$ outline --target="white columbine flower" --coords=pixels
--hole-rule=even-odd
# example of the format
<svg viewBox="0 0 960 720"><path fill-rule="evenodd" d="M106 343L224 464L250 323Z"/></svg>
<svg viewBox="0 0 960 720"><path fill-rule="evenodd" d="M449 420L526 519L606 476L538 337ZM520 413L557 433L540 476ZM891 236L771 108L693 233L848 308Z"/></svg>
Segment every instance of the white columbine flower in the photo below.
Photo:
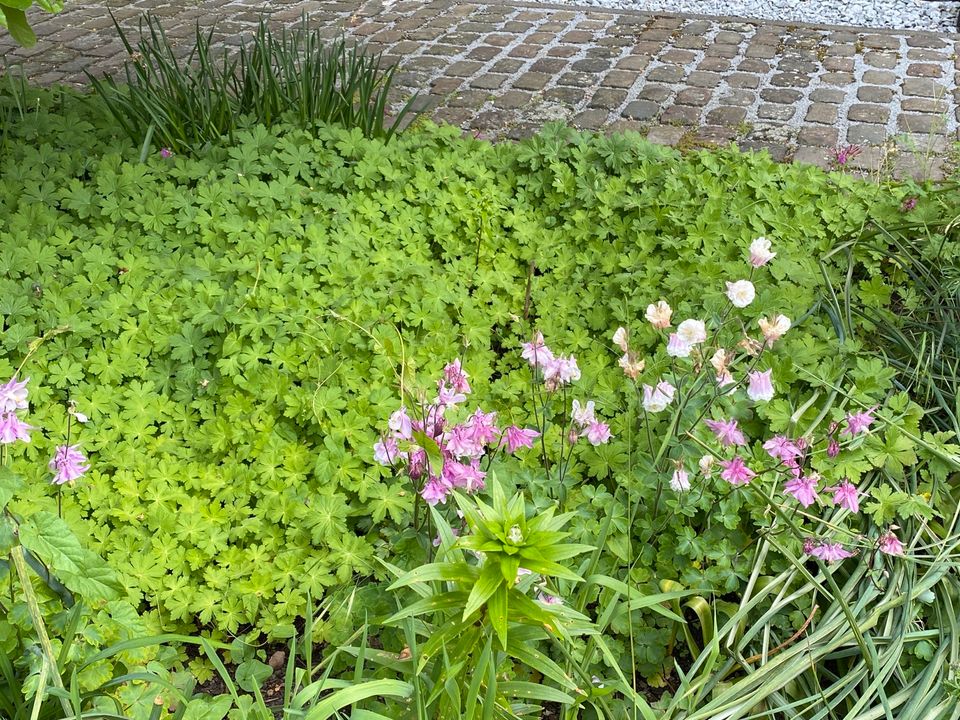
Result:
<svg viewBox="0 0 960 720"><path fill-rule="evenodd" d="M613 343L625 353L628 351L628 333L626 329L622 327L618 327L613 336Z"/></svg>
<svg viewBox="0 0 960 720"><path fill-rule="evenodd" d="M693 347L690 343L685 342L677 333L671 333L669 339L666 350L667 354L672 357L685 358L689 356Z"/></svg>
<svg viewBox="0 0 960 720"><path fill-rule="evenodd" d="M751 243L749 250L750 254L750 263L755 267L760 267L767 264L776 256L776 252L771 252L771 243L766 237L759 237Z"/></svg>
<svg viewBox="0 0 960 720"><path fill-rule="evenodd" d="M642 404L646 411L653 413L658 413L664 410L672 401L674 397L675 389L669 382L662 381L654 388L648 385L643 385L643 399Z"/></svg>
<svg viewBox="0 0 960 720"><path fill-rule="evenodd" d="M707 335L704 321L692 319L687 319L678 326L676 334L686 343L690 345L695 345L706 341Z"/></svg>
<svg viewBox="0 0 960 720"><path fill-rule="evenodd" d="M595 422L595 404L592 400L587 402L585 406L581 406L578 400L574 399L572 402L572 418L575 423L581 427L584 427Z"/></svg>
<svg viewBox="0 0 960 720"><path fill-rule="evenodd" d="M740 280L732 283L727 281L727 296L733 305L739 308L744 308L751 304L755 297L755 289L752 283L748 280Z"/></svg>
<svg viewBox="0 0 960 720"><path fill-rule="evenodd" d="M678 466L674 471L672 478L670 482L670 487L676 492L682 492L687 491L691 488L687 471L682 466Z"/></svg>

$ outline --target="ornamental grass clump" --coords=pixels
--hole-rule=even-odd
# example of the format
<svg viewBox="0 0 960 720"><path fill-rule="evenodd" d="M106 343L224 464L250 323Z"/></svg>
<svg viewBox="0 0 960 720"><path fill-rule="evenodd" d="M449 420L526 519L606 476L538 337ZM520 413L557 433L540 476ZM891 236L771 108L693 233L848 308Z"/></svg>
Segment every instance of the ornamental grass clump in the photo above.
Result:
<svg viewBox="0 0 960 720"><path fill-rule="evenodd" d="M251 41L242 43L237 54L214 46L215 27L203 32L197 24L193 47L184 60L175 51L157 18L149 14L139 27L139 37L134 45L115 19L114 24L130 59L125 64L125 83L121 85L110 77L87 76L120 128L138 146L143 146L142 160L152 144L161 147L161 154L194 152L225 138L232 142L239 128L260 124L269 127L285 121L307 130L322 124L336 124L359 131L365 136L389 139L410 114L412 99L394 105L393 83L396 66L384 66L381 55L374 55L342 38L325 45L320 28L310 28L306 16L295 29L275 32L262 18Z"/></svg>

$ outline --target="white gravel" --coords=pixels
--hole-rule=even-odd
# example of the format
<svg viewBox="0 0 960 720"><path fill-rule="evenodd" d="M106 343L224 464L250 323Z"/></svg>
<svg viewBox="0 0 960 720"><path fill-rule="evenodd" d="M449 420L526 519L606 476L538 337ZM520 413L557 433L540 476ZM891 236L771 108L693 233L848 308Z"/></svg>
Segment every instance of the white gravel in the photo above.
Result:
<svg viewBox="0 0 960 720"><path fill-rule="evenodd" d="M914 29L956 33L959 1L900 0L544 0L553 3L610 8L689 13L716 16L730 16L820 24L895 29Z"/></svg>

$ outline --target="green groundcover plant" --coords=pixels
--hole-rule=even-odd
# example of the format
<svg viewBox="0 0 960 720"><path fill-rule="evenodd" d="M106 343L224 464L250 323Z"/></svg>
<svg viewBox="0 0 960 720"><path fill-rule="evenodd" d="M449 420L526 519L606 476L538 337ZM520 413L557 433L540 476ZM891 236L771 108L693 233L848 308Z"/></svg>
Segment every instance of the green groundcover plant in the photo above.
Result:
<svg viewBox="0 0 960 720"><path fill-rule="evenodd" d="M460 136L455 129L424 128L384 142L330 126L309 132L282 125L238 131L231 147L212 146L198 157L152 154L138 163L139 148L111 133L96 101L65 96L59 112L29 111L6 136L0 173L0 313L3 323L0 377L12 377L32 339L59 328L22 369L37 390L29 422L64 437L73 409L89 418L79 431L91 470L60 497L64 521L117 569L130 600L152 610L165 630L204 628L217 637L271 638L307 611L307 598L327 596L346 583L388 578L383 560L412 569L433 552L418 523L428 517L419 493L372 457L382 420L396 410L397 384L413 388L457 357L479 388L477 402L507 409L502 421L524 428L537 401L530 398L530 366L513 349L530 340L533 327L575 359L611 439L548 449L549 476L539 452L499 458L539 507L562 500L572 542L593 545L604 534L598 574L625 568L628 586L654 596L669 582L700 597L735 596L750 584L755 567L747 553L760 510L735 496L678 505L667 515L637 512L638 507L668 502L669 474L638 461L637 387L625 382L609 339L613 328L642 319L648 304L667 297L678 316L719 316L729 304L723 283L741 275L744 248L756 237L769 237L778 255L744 322L786 315L800 331L783 337L771 366L778 394L757 413L776 432L842 409L884 407L894 425L870 436L845 472L853 484L877 489L877 529L942 513L953 501L936 453L950 437L924 435L918 408L895 392L893 373L843 330L831 305L820 302L823 286L843 283L847 257L830 255L835 239L860 229L871 216L898 218L905 194L920 197L912 217L933 219L938 211L919 188L890 188L729 151L682 156L629 135L589 136L556 125L524 143L495 145ZM653 684L667 684L674 675L678 621L639 607L608 618L613 653ZM365 612L386 617L396 609L391 595L375 582L363 582L353 612L332 613L314 631L318 640L342 642ZM57 494L38 470L16 511L56 512ZM630 327L629 351L646 358L661 341L652 326ZM27 461L50 455L50 442L42 438L11 452ZM882 304L884 296L873 280L849 292ZM799 627L796 612L777 616L770 632ZM904 496L925 498L902 517ZM616 491L626 485L633 493L628 503Z"/></svg>
<svg viewBox="0 0 960 720"><path fill-rule="evenodd" d="M766 238L751 242L749 278L726 282L726 305L715 316L674 320L672 309L663 299L647 306L644 324L612 333L622 371L636 389L636 463L642 476L611 488L614 500L627 508L630 527L645 513L657 527L648 543L677 515L695 528L712 506L734 504L747 511L726 529L739 531L744 543L737 551L751 566L751 581L740 604L721 600L713 607L677 582L663 583L671 592L649 595L611 577L639 566L643 552L632 552L619 564L603 552L582 563L574 559L591 547L565 544L547 497L524 485L541 508L530 523L523 493L508 502L498 481L491 482L492 507L463 497L482 490L497 452L515 453L541 439L543 473L554 486L562 481L572 448L582 441L598 448L614 439L592 402L570 399L582 377L575 356L555 354L539 332L522 349L532 371L536 429L498 425L497 413L478 410L458 422L472 387L459 359L445 366L433 400L411 389L373 449L378 461L402 473L432 510L441 559L402 573L391 589L433 584L432 590L400 601L401 609L375 630L381 641L390 637L388 627L408 618L426 616L423 626L405 628L406 658L367 654L380 675L400 670L414 706L368 705L390 717L482 717L494 711L511 716L539 711L537 701L553 700L573 719L584 705L605 718L631 712L646 717L740 717L761 705L801 717L834 712L868 713L937 706L936 717L948 717L958 706L940 686L953 675L957 652L944 628L929 635L900 631L897 644L872 651L873 643L889 644L888 628L936 618L921 608L956 592L956 517L937 517L947 528L925 528L935 514L926 499L944 483L943 468L959 466L955 448L920 438L920 409L901 392L867 408L872 394L825 384L830 394L817 404L818 391L784 420L768 412L786 372L804 372L777 351L792 326L787 316L760 317L753 330L743 320L758 295L753 277L777 255ZM625 678L638 665L632 642L625 647L616 626L633 641L632 608L652 608L673 601L676 611L660 615L682 627L693 667L676 667L680 684L653 709ZM632 336L648 325L663 337L658 351L644 358L635 351ZM942 467L885 454L884 447L901 438ZM682 617L678 601L689 598L686 606L699 616L703 645ZM882 667L896 675L864 687L860 680ZM563 447L552 466L542 441L548 436ZM551 681L551 688L527 681L517 663ZM909 463L922 482L903 482L897 463ZM885 595L873 619L864 615L869 599ZM586 646L572 643L568 623L590 639ZM908 565L928 563L932 571L910 573ZM722 651L713 627L731 639ZM587 608L599 618L598 627L579 612ZM598 549L606 550L607 516ZM810 628L798 651L790 646ZM887 467L876 473L878 450ZM897 532L905 528L909 555ZM579 575L557 562L571 560ZM925 660L948 658L933 669ZM802 668L808 662L816 669L810 678ZM567 616L554 613L568 601ZM765 679L752 677L754 663Z"/></svg>

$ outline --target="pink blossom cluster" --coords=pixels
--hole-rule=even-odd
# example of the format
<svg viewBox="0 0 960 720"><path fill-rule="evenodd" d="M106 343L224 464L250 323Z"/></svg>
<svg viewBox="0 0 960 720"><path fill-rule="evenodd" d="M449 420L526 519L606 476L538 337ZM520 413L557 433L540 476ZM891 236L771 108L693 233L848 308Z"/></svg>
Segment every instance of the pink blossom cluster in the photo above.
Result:
<svg viewBox="0 0 960 720"><path fill-rule="evenodd" d="M782 314L759 318L760 337L756 339L744 334L735 349L712 346L725 326L726 314L715 328L708 329L706 320L686 318L671 332L674 311L665 299L647 306L645 317L652 327L665 337L665 351L672 373L658 378L651 385L639 381L645 363L629 345L629 329L620 326L613 334L613 342L624 354L618 363L626 376L639 384L642 391L641 404L647 416L663 412L673 405L686 406L694 393L708 395L702 423L719 447L699 460L700 475L708 479L717 464L721 479L734 486L748 485L761 474L774 473L780 476L782 495L806 509L816 504L833 505L854 514L858 513L862 493L846 478L831 487L824 487L823 477L810 466L813 442L811 438L777 435L765 441L762 447L775 463L772 467L752 468L748 465L749 458L741 452L752 444L734 417L710 417L709 412L716 402L744 387L748 399L755 403L769 402L776 395L772 369L758 367L764 353L791 329L791 320ZM760 236L751 242L747 254L751 278L726 283L726 296L732 308L745 308L753 302L757 293L752 281L755 270L769 264L777 255L768 239ZM876 408L848 413L843 423L832 423L824 438L826 458L833 459L841 452L841 442L869 432ZM839 543L811 541L808 553L832 562L854 554ZM670 486L678 494L690 490L690 476L682 460L675 460ZM884 552L897 549L897 541L891 530L886 533L879 549ZM712 367L713 384L699 381L704 367ZM685 359L695 379L686 384L681 360ZM737 380L733 371L740 360L748 366ZM684 397L681 389L691 388Z"/></svg>
<svg viewBox="0 0 960 720"><path fill-rule="evenodd" d="M15 442L30 442L30 431L35 429L20 418L19 411L28 409L28 394L27 385L29 378L19 382L15 376L7 382L0 386L0 444L11 444Z"/></svg>
<svg viewBox="0 0 960 720"><path fill-rule="evenodd" d="M823 477L809 466L813 443L804 437L790 438L784 435L774 435L761 446L776 464L757 473L750 468L738 453L732 459L718 461L722 471L719 476L732 485L745 485L763 472L777 473L783 477L782 492L805 509L817 504L833 505L855 514L859 513L862 493L847 477L833 486L821 488ZM749 445L736 420L708 420L703 422L713 434L722 449ZM804 544L805 552L826 562L835 562L857 554L840 543L809 539ZM858 436L867 433L874 419L873 408L862 412L849 413L844 420L840 435ZM902 545L891 528L878 540L878 548L881 552L892 555L902 554ZM835 458L841 449L835 436L840 424L832 424L826 435L826 454L828 458ZM712 459L707 465L706 476L713 463ZM828 501L821 493L829 494Z"/></svg>
<svg viewBox="0 0 960 720"><path fill-rule="evenodd" d="M562 386L568 385L580 379L581 373L573 356L555 356L545 343L542 333L537 331L531 341L522 345L521 357L527 360L533 370L541 372L545 388L551 392ZM582 405L575 398L572 402L571 421L567 439L572 445L581 437L585 437L592 445L596 446L607 443L612 437L609 426L595 416L595 402L591 400Z"/></svg>
<svg viewBox="0 0 960 720"><path fill-rule="evenodd" d="M455 487L470 493L483 489L486 475L480 464L491 452L502 448L511 454L524 447L530 448L540 432L512 425L502 429L498 426L496 412L485 413L479 408L460 423L450 423L448 416L459 404L464 403L471 391L467 374L458 359L446 365L437 386L437 395L422 411L420 417L412 417L403 405L389 417L388 432L374 444L374 460L385 466L406 468L407 473L418 487L421 496L430 506L445 502ZM431 465L427 451L420 443L435 443L443 459L438 475Z"/></svg>
<svg viewBox="0 0 960 720"><path fill-rule="evenodd" d="M581 373L575 358L571 355L567 356L555 356L551 350L546 345L542 334L538 330L531 341L522 345L522 358L527 360L531 366L541 372L546 387L550 392L581 379Z"/></svg>
<svg viewBox="0 0 960 720"><path fill-rule="evenodd" d="M30 443L30 431L35 429L20 418L19 413L29 407L27 385L30 378L20 381L14 377L0 386L0 444L11 444L17 442ZM54 456L47 465L53 474L52 483L58 485L75 481L84 475L89 468L86 458L77 445L64 444L56 447ZM71 407L70 414L81 422L86 422L86 416L78 413Z"/></svg>
<svg viewBox="0 0 960 720"><path fill-rule="evenodd" d="M595 415L595 404L592 400L581 406L578 400L573 400L571 416L573 428L568 438L574 443L579 436L586 437L589 442L595 446L607 443L612 437L609 427L606 423L598 420Z"/></svg>

